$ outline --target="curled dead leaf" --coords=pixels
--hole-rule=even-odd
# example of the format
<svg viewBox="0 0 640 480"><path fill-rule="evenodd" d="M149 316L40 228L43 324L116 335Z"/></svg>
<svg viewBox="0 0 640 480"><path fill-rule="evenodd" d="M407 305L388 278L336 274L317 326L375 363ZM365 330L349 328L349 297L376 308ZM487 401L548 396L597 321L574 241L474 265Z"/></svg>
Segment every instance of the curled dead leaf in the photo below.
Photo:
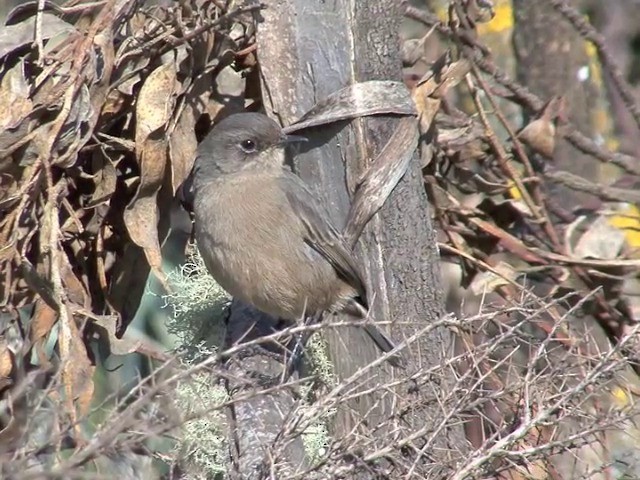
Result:
<svg viewBox="0 0 640 480"><path fill-rule="evenodd" d="M196 124L197 113L202 105L216 105L222 108L222 104L217 102L210 102L211 86L215 82L212 72L204 75L199 76L184 97L184 107L176 124L170 136L169 145L169 150L171 166L171 179L172 193L174 194L187 177L192 167L197 149ZM218 92L226 97L233 108L238 102L233 100L235 95L243 103L243 98L237 90L240 75L236 73L236 77L231 74L231 79L223 85L218 84L218 89L231 84L231 89ZM210 109L209 114L211 119L215 117ZM226 68L219 73L226 72Z"/></svg>
<svg viewBox="0 0 640 480"><path fill-rule="evenodd" d="M343 88L325 98L317 103L297 121L283 130L287 133L291 133L304 129L368 115L386 114L407 115L416 115L416 110L406 86L402 82L373 80L371 81L359 82Z"/></svg>

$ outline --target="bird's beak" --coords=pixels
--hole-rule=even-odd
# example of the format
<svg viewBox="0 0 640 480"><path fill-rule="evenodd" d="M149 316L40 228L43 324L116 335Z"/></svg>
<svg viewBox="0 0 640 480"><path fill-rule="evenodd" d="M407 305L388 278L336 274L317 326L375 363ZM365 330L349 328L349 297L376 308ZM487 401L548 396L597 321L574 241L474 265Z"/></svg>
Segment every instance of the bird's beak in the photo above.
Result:
<svg viewBox="0 0 640 480"><path fill-rule="evenodd" d="M308 138L302 136L294 135L284 135L277 144L283 146L287 144L294 143L308 142Z"/></svg>

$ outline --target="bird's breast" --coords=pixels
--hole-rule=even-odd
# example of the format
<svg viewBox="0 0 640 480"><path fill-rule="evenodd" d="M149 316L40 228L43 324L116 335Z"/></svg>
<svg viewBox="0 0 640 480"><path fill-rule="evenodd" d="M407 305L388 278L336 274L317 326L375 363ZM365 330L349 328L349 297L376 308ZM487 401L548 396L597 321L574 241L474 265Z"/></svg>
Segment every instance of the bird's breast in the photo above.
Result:
<svg viewBox="0 0 640 480"><path fill-rule="evenodd" d="M233 178L213 184L197 194L194 207L196 219L196 238L200 252L210 273L227 292L267 313L284 318L295 319L307 313L330 308L335 303L336 291L344 289L344 283L339 280L333 267L318 253L305 243L302 224L285 195L278 187L278 183L273 178L252 176L251 178Z"/></svg>

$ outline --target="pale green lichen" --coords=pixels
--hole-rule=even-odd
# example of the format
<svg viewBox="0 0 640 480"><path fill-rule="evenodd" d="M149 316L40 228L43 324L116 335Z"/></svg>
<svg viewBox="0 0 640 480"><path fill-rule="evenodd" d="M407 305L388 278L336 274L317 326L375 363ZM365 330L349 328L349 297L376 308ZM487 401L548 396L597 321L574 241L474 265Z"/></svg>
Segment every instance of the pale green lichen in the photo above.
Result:
<svg viewBox="0 0 640 480"><path fill-rule="evenodd" d="M302 436L303 443L306 457L311 465L316 464L326 456L328 447L330 440L330 435L325 422L323 421L319 421L311 425L306 429Z"/></svg>
<svg viewBox="0 0 640 480"><path fill-rule="evenodd" d="M167 323L167 331L175 337L176 351L187 369L219 351L224 337L224 314L230 298L209 274L202 258L194 246L184 265L167 276L173 291L164 297L165 303L171 310ZM186 470L187 478L194 479L224 478L227 467L226 417L220 405L229 399L225 389L216 383L216 378L207 373L196 373L178 384L175 390L175 405L187 421L182 425L182 438L173 452Z"/></svg>
<svg viewBox="0 0 640 480"><path fill-rule="evenodd" d="M213 384L211 376L205 373L200 373L193 376L177 385L175 405L185 418L195 417L182 425L182 440L177 448L178 457L183 460L190 478L223 478L228 468L225 417L222 404L228 400L228 395L222 386Z"/></svg>
<svg viewBox="0 0 640 480"><path fill-rule="evenodd" d="M204 356L214 353L222 343L224 334L224 314L230 300L228 295L215 281L208 272L203 260L196 247L192 246L192 251L183 265L168 275L169 282L172 288L172 292L164 297L166 304L172 311L167 322L167 331L175 337L178 351L184 359L193 362Z"/></svg>
<svg viewBox="0 0 640 480"><path fill-rule="evenodd" d="M337 385L337 378L334 371L334 367L329 358L328 353L328 346L325 339L321 335L317 334L311 337L307 343L306 348L308 355L311 360L311 367L313 374L317 377L320 382L328 387L333 387Z"/></svg>
<svg viewBox="0 0 640 480"><path fill-rule="evenodd" d="M311 382L304 386L302 390L303 398L311 399L311 388L316 394L318 388L330 389L337 385L337 378L327 353L327 343L321 335L316 334L311 337L307 343L306 348L309 360L309 366L313 375L317 381ZM330 441L330 436L327 425L336 411L323 412L325 413L320 417L315 418L313 423L308 426L303 433L302 438L306 456L311 464L317 463L326 455L328 446ZM312 409L311 405L300 407L303 409Z"/></svg>

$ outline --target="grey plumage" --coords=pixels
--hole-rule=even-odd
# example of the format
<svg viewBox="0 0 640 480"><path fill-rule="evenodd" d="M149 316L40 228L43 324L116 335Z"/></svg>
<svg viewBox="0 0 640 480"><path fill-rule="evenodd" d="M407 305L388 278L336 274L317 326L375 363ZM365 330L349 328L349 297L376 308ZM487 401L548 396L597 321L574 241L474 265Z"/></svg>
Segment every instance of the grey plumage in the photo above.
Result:
<svg viewBox="0 0 640 480"><path fill-rule="evenodd" d="M359 318L368 314L367 291L358 267L349 248L331 223L328 214L302 180L284 165L284 145L299 138L285 135L275 122L262 114L243 113L233 115L219 122L200 146L190 179L193 196L196 240L208 270L220 285L230 294L273 316L292 321L324 311L344 311ZM366 325L366 331L380 349L386 352L394 348L393 343L373 325Z"/></svg>

